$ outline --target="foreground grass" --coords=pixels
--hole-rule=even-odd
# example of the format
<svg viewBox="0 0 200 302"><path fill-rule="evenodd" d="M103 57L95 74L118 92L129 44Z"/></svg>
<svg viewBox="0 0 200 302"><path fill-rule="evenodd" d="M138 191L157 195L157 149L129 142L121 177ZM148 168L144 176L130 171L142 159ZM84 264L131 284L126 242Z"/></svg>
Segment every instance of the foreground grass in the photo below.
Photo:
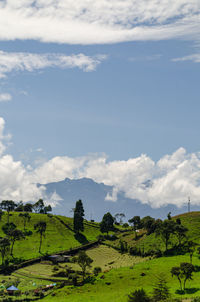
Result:
<svg viewBox="0 0 200 302"><path fill-rule="evenodd" d="M61 301L80 302L90 301L97 302L108 302L112 301L119 302L126 302L128 294L138 288L144 288L151 296L153 286L157 280L157 276L162 273L166 277L172 298L189 299L200 295L200 272L194 273L192 281L188 281L186 285L187 289L184 295L181 295L179 291L179 283L176 278L172 278L170 273L171 267L179 265L182 262L189 262L189 255L184 256L165 257L151 260L142 263L136 264L132 267L124 267L112 269L107 273L103 273L103 279L101 279L102 274L97 278L94 284L86 284L81 287L65 287L57 291L51 296L47 297L42 301L49 302L54 301L63 302ZM194 265L200 265L200 261L198 257L193 258Z"/></svg>

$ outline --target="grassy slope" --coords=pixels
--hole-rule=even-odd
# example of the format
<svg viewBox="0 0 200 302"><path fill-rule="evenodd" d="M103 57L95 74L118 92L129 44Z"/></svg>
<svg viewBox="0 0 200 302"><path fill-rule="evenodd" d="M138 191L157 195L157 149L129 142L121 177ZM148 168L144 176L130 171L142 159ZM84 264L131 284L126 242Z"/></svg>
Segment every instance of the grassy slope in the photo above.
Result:
<svg viewBox="0 0 200 302"><path fill-rule="evenodd" d="M160 237L161 236L156 237L155 234L151 234L150 236L146 236L145 234L136 240L135 239L135 235L134 233L129 231L130 232L124 233L119 235L119 239L113 242L106 242L114 246L119 246L119 240L126 241L130 247L136 245L141 248L145 251L158 249L158 248L162 250L163 251L165 250L165 246L163 242ZM181 218L181 223L188 228L187 236L190 240L194 240L196 242L200 244L200 212L190 212L192 213L187 213L175 216L173 219ZM171 239L173 244L178 242L176 237L172 235ZM170 249L170 245L169 243L169 247Z"/></svg>
<svg viewBox="0 0 200 302"><path fill-rule="evenodd" d="M188 281L186 285L187 289L187 293L183 296L178 293L179 285L177 278L172 278L170 273L171 267L179 265L182 262L188 262L190 257L186 256L163 257L163 258L156 259L137 264L132 268L128 267L124 267L116 269L113 269L104 275L104 280L98 277L94 285L90 284L86 284L80 288L66 287L56 292L54 297L49 296L42 301L47 302L55 301L60 302L64 301L68 302L103 302L101 301L108 302L112 301L119 302L126 302L128 294L138 288L143 288L151 295L153 286L157 280L157 276L162 273L167 280L171 295L178 298L189 298L197 296L200 296L200 272L194 273L192 281ZM194 265L200 265L200 260L196 257L194 257ZM144 276L140 275L144 272Z"/></svg>
<svg viewBox="0 0 200 302"><path fill-rule="evenodd" d="M31 214L31 219L26 228L34 233L30 236L27 236L25 240L22 240L15 243L14 250L14 257L21 257L25 259L29 259L37 257L41 255L38 252L39 240L39 236L34 230L34 224L41 220L46 221L47 227L44 240L42 246L42 253L54 253L58 251L65 250L75 247L80 246L82 242L76 239L73 231L65 227L54 215L51 219L47 215L41 214ZM85 232L83 233L85 237L88 241L96 240L96 237L100 234L99 228L94 225L94 227L90 224L85 223ZM21 217L19 217L19 213L12 213L12 216L10 216L10 221L16 224L19 229L23 230L23 221ZM7 216L6 214L2 216L2 220L0 223L0 236L5 236L1 229L2 225L7 222ZM61 216L59 217L64 220L66 224L72 225L73 219Z"/></svg>

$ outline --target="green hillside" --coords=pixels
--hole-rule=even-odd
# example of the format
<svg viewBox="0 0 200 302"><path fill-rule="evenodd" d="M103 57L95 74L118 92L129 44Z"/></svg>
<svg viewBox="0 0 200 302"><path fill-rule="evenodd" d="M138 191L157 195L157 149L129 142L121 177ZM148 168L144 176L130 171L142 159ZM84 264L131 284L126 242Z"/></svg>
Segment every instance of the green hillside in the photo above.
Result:
<svg viewBox="0 0 200 302"><path fill-rule="evenodd" d="M36 233L34 229L34 224L40 221L45 221L47 226L44 239L42 245L42 254L49 253L49 254L64 250L68 250L75 247L79 246L90 241L94 241L100 233L98 225L90 223L84 222L85 230L81 236L76 236L73 230L73 219L62 216L51 215L39 214L30 213L31 217L30 222L27 223L26 230L33 232L30 236L26 236L25 240L16 241L14 248L14 257L26 259L30 259L35 258L42 255L38 253L39 239L39 234ZM24 230L23 224L23 220L17 212L12 212L10 218L10 222L12 222L16 225L19 230ZM0 237L6 237L2 230L2 226L7 222L7 214L4 214L0 223Z"/></svg>
<svg viewBox="0 0 200 302"><path fill-rule="evenodd" d="M129 231L122 233L118 235L118 239L112 242L108 241L106 243L114 247L119 247L120 245L120 241L128 242L127 243L129 248L130 247L136 247L146 252L158 250L164 251L165 250L165 246L160 236L156 236L154 232L153 234L147 236L145 231L141 230L138 234L138 237L136 241L135 237L135 233L133 231ZM181 220L181 224L189 229L186 235L189 240L192 240L199 244L200 244L200 212L191 212L189 213L185 213L174 217L171 219L175 220L178 218L182 219ZM171 239L171 243L169 244L169 248L173 246L174 244L178 243L178 241L175 235L172 235Z"/></svg>
<svg viewBox="0 0 200 302"><path fill-rule="evenodd" d="M55 270L60 272L70 268L75 274L79 274L80 270L80 266L75 262L54 264L46 260L35 264L23 267L13 272L10 276L0 275L0 287L4 284L19 282L18 287L22 292L20 298L14 298L10 301L23 301L28 291L29 302L36 300L35 291L40 290L50 284L56 282L57 285L44 293L44 297L38 300L46 302L56 301L61 302L65 301L76 302L108 302L112 301L119 302L127 302L128 294L136 289L144 288L151 297L154 284L157 282L157 277L162 273L167 281L172 300L177 297L181 301L192 301L191 298L200 296L200 259L197 249L193 256L193 262L195 269L192 279L187 281L187 289L184 294L179 291L180 287L177 278L171 276L171 267L178 266L183 262L190 262L189 254L179 255L174 255L170 254L156 259L154 255L150 257L143 257L133 256L126 252L121 254L119 250L120 242L127 242L128 252L130 247L136 246L144 251L160 249L164 251L165 247L160 237L156 237L155 234L147 235L145 230L141 230L135 239L135 233L129 229L126 230L122 229L116 229L115 236L108 236L109 240L104 241L100 244L86 251L87 255L93 260L91 267L88 270L90 281L80 286L69 285L69 280L67 276L59 275L55 274ZM42 255L38 253L39 241L39 236L34 229L34 224L42 220L46 222L47 228L44 240L42 246L42 253L54 253L60 251L67 250L95 240L100 233L99 224L84 221L84 232L78 235L73 232L73 219L62 216L39 214L31 214L31 219L26 228L33 233L25 239L16 243L14 249L14 256L26 259L34 258ZM180 218L182 225L188 227L187 238L200 244L200 212L192 212L173 217L172 219ZM19 213L13 212L10 217L10 221L16 224L19 229L23 230L23 219L19 217ZM4 214L0 223L0 236L4 236L1 228L7 221L7 215ZM94 267L101 267L102 271L98 276L93 276L93 271ZM177 242L177 238L173 235L171 247ZM82 280L81 274L77 280ZM65 282L61 288L60 283ZM115 248L110 247L112 244Z"/></svg>

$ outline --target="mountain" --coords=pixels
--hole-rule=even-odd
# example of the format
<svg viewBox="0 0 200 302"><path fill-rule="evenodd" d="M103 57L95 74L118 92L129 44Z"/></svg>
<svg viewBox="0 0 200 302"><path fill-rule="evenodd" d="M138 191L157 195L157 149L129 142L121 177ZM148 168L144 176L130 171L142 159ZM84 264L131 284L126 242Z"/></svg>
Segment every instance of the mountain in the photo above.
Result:
<svg viewBox="0 0 200 302"><path fill-rule="evenodd" d="M119 192L117 197L117 201L106 200L106 195L112 195L113 188L112 186L108 186L102 183L97 183L91 179L87 178L76 179L72 179L66 178L65 180L57 182L49 183L45 185L47 193L49 196L55 192L63 199L54 207L53 211L55 214L59 214L69 216L73 216L73 209L77 200L82 199L85 211L85 218L89 220L93 219L97 221L100 221L105 213L109 211L114 215L117 213L124 213L126 217L125 221L136 215L143 217L147 215L157 218L165 218L170 211L173 216L187 211L187 204L185 207L179 208L171 204L165 206L160 208L151 208L151 206L144 204L142 204L139 200L127 198L123 192ZM193 207L192 210L199 210L199 207ZM145 185L149 186L150 182Z"/></svg>

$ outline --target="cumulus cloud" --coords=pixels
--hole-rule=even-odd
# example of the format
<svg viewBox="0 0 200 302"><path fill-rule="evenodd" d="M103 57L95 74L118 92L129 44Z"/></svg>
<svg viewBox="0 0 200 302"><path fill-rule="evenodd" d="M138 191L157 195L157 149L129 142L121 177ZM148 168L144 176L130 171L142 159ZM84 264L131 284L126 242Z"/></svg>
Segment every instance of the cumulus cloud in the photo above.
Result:
<svg viewBox="0 0 200 302"><path fill-rule="evenodd" d="M8 93L1 93L0 96L0 102L7 102L11 100L12 98L12 96Z"/></svg>
<svg viewBox="0 0 200 302"><path fill-rule="evenodd" d="M5 123L4 119L0 116L0 172L1 170L0 177L0 200L7 199L11 199L17 201L23 200L24 202L31 201L35 201L42 197L46 200L47 198L44 185L39 187L38 188L37 184L32 181L32 167L25 167L22 162L14 160L12 156L8 154L5 154L6 148L5 142L10 136L4 134L5 127ZM48 197L48 203L54 205L59 201L57 200L61 199L55 192L53 195Z"/></svg>
<svg viewBox="0 0 200 302"><path fill-rule="evenodd" d="M104 153L100 155L96 154L74 158L66 156L58 156L39 164L36 168L30 166L24 166L21 161L15 161L11 155L5 153L5 148L3 141L5 137L4 132L5 122L3 118L0 119L0 199L8 199L28 201L35 201L40 198L47 200L54 206L62 199L55 192L51 196L47 196L45 188L45 183L60 181L66 178L76 179L84 177L90 178L97 182L113 186L113 192L105 198L109 201L116 201L119 192L124 192L126 197L139 200L143 203L146 203L153 207L160 207L169 204L173 204L179 207L186 203L189 195L193 204L200 205L200 152L188 154L184 148L180 148L173 153L164 156L156 162L143 153L141 156L124 160L109 161ZM42 186L37 186L38 182Z"/></svg>
<svg viewBox="0 0 200 302"><path fill-rule="evenodd" d="M50 67L56 67L65 69L66 68L74 68L76 67L83 70L87 72L95 70L96 68L106 57L105 55L99 55L92 57L87 56L83 54L79 54L75 55L75 54L67 56L63 54L40 54L17 52L8 52L0 51L0 78L5 78L6 74L15 71L27 71L32 72L36 70L39 70ZM4 95L4 99L9 97L9 95Z"/></svg>
<svg viewBox="0 0 200 302"><path fill-rule="evenodd" d="M181 207L186 201L189 195L191 197L193 204L200 204L200 153L187 154L185 148L181 148L170 155L166 155L156 162L146 155L142 155L136 158L132 158L126 161L107 161L106 155L98 156L91 156L78 158L60 157L56 157L41 166L33 171L32 177L43 183L62 180L66 177L73 178L77 178L86 177L91 178L97 182L103 182L104 184L114 186L113 193L105 198L108 200L116 201L118 192L123 191L127 197L140 200L143 203L147 203L153 207L159 207L170 203Z"/></svg>
<svg viewBox="0 0 200 302"><path fill-rule="evenodd" d="M0 4L0 40L31 39L39 40L45 42L50 42L78 44L112 43L125 41L144 40L156 40L174 38L191 38L199 40L200 34L200 17L199 19L200 4L200 0L139 0L102 0L88 0L84 1L62 0L58 1L52 0L3 0Z"/></svg>

